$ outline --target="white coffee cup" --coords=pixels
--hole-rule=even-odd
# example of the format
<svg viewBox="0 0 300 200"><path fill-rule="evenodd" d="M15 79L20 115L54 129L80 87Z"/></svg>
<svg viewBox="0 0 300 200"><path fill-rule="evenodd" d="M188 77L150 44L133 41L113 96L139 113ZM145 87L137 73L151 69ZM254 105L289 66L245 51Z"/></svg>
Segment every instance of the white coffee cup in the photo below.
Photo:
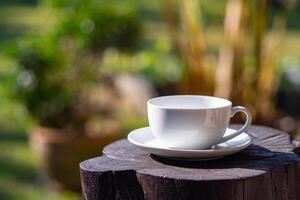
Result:
<svg viewBox="0 0 300 200"><path fill-rule="evenodd" d="M172 148L187 149L207 149L218 143L224 142L242 133L250 127L251 123L251 113L245 108L240 106L232 107L232 103L228 100L216 97L209 96L187 95L176 95L172 96L164 96L151 99L147 101L148 119L149 125L151 130L154 135L162 145ZM228 135L224 136L224 134L229 124L230 118L234 116L238 112L243 112L246 116L246 122L240 129Z"/></svg>

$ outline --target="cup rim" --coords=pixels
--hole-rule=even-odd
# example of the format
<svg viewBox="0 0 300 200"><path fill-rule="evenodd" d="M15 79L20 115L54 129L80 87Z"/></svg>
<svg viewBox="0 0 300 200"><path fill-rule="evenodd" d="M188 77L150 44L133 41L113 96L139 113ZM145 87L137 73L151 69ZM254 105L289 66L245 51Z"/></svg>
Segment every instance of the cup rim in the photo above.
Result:
<svg viewBox="0 0 300 200"><path fill-rule="evenodd" d="M161 96L149 99L147 102L147 105L150 105L157 108L168 110L206 110L219 109L223 108L230 107L232 106L232 102L226 99L219 97L203 95L167 95L165 96ZM191 108L187 107L185 108L181 108L169 106L165 106L154 104L154 101L164 98L171 98L173 97L188 97L205 98L209 98L218 100L224 102L224 104L218 106L206 107L208 108L202 107L195 107Z"/></svg>

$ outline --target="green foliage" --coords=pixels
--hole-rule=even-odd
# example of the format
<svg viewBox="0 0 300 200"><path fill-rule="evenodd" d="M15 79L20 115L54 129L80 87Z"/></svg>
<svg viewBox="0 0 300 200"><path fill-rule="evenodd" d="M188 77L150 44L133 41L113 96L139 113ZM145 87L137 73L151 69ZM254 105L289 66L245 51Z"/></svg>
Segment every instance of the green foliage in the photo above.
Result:
<svg viewBox="0 0 300 200"><path fill-rule="evenodd" d="M98 72L97 66L102 62L101 55L104 50L109 47L113 47L122 50L130 50L136 46L140 33L140 21L136 15L134 10L127 6L107 5L99 5L90 1L70 1L69 7L61 7L60 12L63 16L56 27L49 33L45 33L22 38L16 42L16 45L7 50L15 60L17 65L16 80L17 84L15 96L26 105L27 109L40 125L58 128L65 128L84 132L85 123L90 119L93 113L78 111L79 110L85 110L84 106L88 105L80 95L92 89L96 85L96 81L101 76Z"/></svg>
<svg viewBox="0 0 300 200"><path fill-rule="evenodd" d="M56 8L62 8L66 7L70 5L74 2L76 2L76 0L44 0L41 2L47 6L50 6Z"/></svg>
<svg viewBox="0 0 300 200"><path fill-rule="evenodd" d="M63 53L53 41L46 38L41 38L26 38L19 41L15 53L17 63L19 67L17 75L17 88L16 96L24 102L27 108L34 117L38 119L42 125L58 127L62 127L66 120L63 119L70 108L70 104L72 91L65 83L66 69L66 59Z"/></svg>
<svg viewBox="0 0 300 200"><path fill-rule="evenodd" d="M285 11L293 7L295 2L294 0L269 0L268 2L270 5L271 6L275 9L281 11Z"/></svg>
<svg viewBox="0 0 300 200"><path fill-rule="evenodd" d="M179 81L182 75L183 71L183 63L173 54L172 49L170 38L162 34L153 41L154 45L136 53L132 55L126 54L121 52L114 49L107 49L103 54L103 61L101 65L101 70L103 74L111 74L124 73L141 74L145 77L152 82L155 87L158 87L166 85L170 83L175 83Z"/></svg>
<svg viewBox="0 0 300 200"><path fill-rule="evenodd" d="M296 91L299 87L299 82L300 60L292 57L284 57L281 62L280 65L280 70L282 71L281 76L280 89L289 92Z"/></svg>
<svg viewBox="0 0 300 200"><path fill-rule="evenodd" d="M120 49L131 49L136 47L141 31L141 23L136 14L136 12L131 6L125 5L114 5L89 3L89 1L80 1L80 2L69 7L66 11L58 27L57 37L70 37L76 40L77 44L85 49L102 52L105 48L112 47Z"/></svg>

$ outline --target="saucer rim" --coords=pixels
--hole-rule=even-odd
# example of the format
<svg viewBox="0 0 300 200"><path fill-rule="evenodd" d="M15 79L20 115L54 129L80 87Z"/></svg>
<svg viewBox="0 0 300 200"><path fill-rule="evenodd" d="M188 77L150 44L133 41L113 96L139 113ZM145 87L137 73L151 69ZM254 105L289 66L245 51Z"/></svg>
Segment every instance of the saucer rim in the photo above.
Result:
<svg viewBox="0 0 300 200"><path fill-rule="evenodd" d="M150 128L151 127L147 126L145 127L144 127L133 130L129 133L127 137L128 141L134 145L135 145L144 149L145 148L157 150L168 151L173 151L186 153L190 153L194 152L195 153L199 153L204 152L202 153L223 152L230 151L239 149L243 148L242 149L248 148L247 147L252 144L252 139L246 132L240 133L246 135L249 139L244 143L237 146L229 147L224 147L220 149L181 149L177 148L161 147L154 147L149 145L145 145L135 141L137 140L132 139L132 136L137 132L143 129L147 129L151 132ZM234 130L236 129L228 128L226 130L230 129ZM153 139L156 140L158 139Z"/></svg>

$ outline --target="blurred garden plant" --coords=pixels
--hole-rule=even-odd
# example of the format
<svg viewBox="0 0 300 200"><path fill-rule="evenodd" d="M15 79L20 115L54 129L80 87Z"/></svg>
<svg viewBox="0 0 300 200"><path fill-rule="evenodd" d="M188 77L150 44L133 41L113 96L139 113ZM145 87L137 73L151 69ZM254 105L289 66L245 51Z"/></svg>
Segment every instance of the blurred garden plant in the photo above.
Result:
<svg viewBox="0 0 300 200"><path fill-rule="evenodd" d="M92 129L87 126L95 119L114 119L118 109L115 104L113 90L105 89L109 84L99 69L101 65L103 52L110 47L122 51L131 51L135 49L141 32L141 23L134 11L130 6L120 6L94 3L91 1L70 1L63 6L59 8L61 19L57 21L57 26L51 32L45 33L39 36L31 36L20 39L17 43L16 47L11 52L16 59L19 71L17 78L17 87L16 94L22 102L23 101L31 115L37 120L38 124L44 126L69 130L70 132L85 133ZM112 127L114 127L115 122L110 121Z"/></svg>
<svg viewBox="0 0 300 200"><path fill-rule="evenodd" d="M96 52L101 52L110 46L121 50L131 50L137 47L137 43L140 38L141 26L141 22L138 18L136 12L133 7L126 5L116 5L91 3L94 1L73 1L66 9L59 27L57 30L57 37L70 37L75 40L80 47L86 49Z"/></svg>
<svg viewBox="0 0 300 200"><path fill-rule="evenodd" d="M64 1L62 5L55 8L59 15L56 25L51 31L20 38L15 45L11 45L7 51L15 61L17 67L16 80L17 84L14 89L15 97L23 103L36 122L30 134L30 142L41 161L42 169L55 187L64 188L80 191L80 178L78 166L82 160L99 155L103 147L120 137L127 130L128 120L123 120L122 111L119 98L119 94L110 75L103 73L103 54L108 49L114 49L119 52L133 52L137 47L141 32L141 23L134 9L128 5L99 4L93 1L85 0Z"/></svg>
<svg viewBox="0 0 300 200"><path fill-rule="evenodd" d="M276 66L279 57L280 45L284 36L287 14L294 3L290 0L264 0L260 1L240 0L228 0L226 7L224 19L224 43L219 49L219 57L217 62L212 62L211 57L208 51L207 42L205 35L205 26L200 1L196 0L187 1L183 0L174 1L170 0L166 0L162 2L163 12L176 48L186 63L187 67L185 75L183 79L182 86L183 91L198 94L214 95L230 99L236 104L241 104L247 106L253 114L256 120L262 123L268 123L272 122L275 115L274 102L274 97L278 83L279 73Z"/></svg>

